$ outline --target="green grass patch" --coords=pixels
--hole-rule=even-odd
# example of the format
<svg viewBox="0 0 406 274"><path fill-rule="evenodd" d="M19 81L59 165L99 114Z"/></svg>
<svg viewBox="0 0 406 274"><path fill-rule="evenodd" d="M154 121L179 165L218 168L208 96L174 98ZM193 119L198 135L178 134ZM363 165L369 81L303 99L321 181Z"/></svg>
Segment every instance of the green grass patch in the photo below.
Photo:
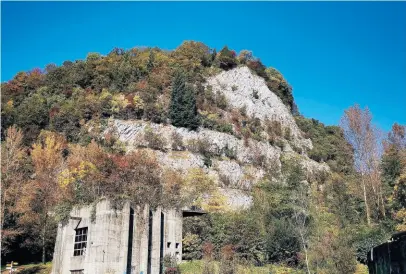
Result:
<svg viewBox="0 0 406 274"><path fill-rule="evenodd" d="M252 265L237 265L237 274L270 274L268 273L277 274L301 274L306 272L301 270L287 267L282 265L267 265L259 267ZM191 261L186 261L182 262L179 266L182 274L202 274L203 272L204 262L201 260L193 260ZM215 267L216 271L212 274L219 274L219 262L214 262Z"/></svg>

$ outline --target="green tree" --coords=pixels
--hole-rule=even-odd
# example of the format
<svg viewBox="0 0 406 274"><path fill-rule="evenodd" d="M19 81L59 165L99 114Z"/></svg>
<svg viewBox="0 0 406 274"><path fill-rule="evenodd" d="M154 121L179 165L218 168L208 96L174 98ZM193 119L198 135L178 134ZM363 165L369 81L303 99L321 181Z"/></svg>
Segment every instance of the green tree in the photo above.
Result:
<svg viewBox="0 0 406 274"><path fill-rule="evenodd" d="M197 129L200 124L200 120L197 112L196 97L194 90L191 86L186 85L186 81L184 73L178 70L175 74L173 82L171 102L170 109L170 118L173 125L179 127L185 127L193 130Z"/></svg>
<svg viewBox="0 0 406 274"><path fill-rule="evenodd" d="M219 53L218 58L220 68L227 70L231 69L237 66L237 63L236 54L234 51L230 51L226 45Z"/></svg>

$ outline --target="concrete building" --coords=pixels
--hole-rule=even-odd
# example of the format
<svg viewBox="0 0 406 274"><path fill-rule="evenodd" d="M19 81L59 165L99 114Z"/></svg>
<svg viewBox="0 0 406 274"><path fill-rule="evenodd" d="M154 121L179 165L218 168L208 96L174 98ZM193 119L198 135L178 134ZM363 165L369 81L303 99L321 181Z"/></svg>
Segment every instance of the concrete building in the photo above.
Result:
<svg viewBox="0 0 406 274"><path fill-rule="evenodd" d="M91 206L73 209L68 224L59 224L53 260L52 274L145 274L158 274L162 273L161 263L165 255L171 255L175 257L178 263L182 261L182 222L183 216L200 215L200 212L189 210L166 210L159 208L153 210L146 207L142 209L130 207L130 203L126 203L120 211L112 208L108 200L103 200L96 205L95 210Z"/></svg>

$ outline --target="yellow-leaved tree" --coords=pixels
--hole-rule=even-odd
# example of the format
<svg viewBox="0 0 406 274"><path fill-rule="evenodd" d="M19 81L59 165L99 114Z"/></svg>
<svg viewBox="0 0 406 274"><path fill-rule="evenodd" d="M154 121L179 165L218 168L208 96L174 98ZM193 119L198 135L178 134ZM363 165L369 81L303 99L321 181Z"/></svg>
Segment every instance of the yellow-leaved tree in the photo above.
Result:
<svg viewBox="0 0 406 274"><path fill-rule="evenodd" d="M7 129L5 141L1 145L1 177L2 181L1 192L1 216L0 218L2 239L1 250L3 256L7 254L10 251L8 247L18 235L23 232L10 224L15 223L15 222L18 217L16 213L16 204L21 195L21 191L24 181L27 177L29 171L26 167L28 162L28 158L25 150L23 146L23 135L21 130L14 126Z"/></svg>
<svg viewBox="0 0 406 274"><path fill-rule="evenodd" d="M53 243L51 240L55 232L55 222L52 216L52 210L59 200L61 193L58 182L58 176L62 169L64 164L63 151L65 147L65 139L59 134L47 131L42 131L37 142L32 147L31 155L34 172L30 179L23 184L21 195L17 202L17 210L20 215L18 223L28 229L28 233L35 235L34 239L28 239L26 244L29 244L29 241L39 241L38 245L42 247L42 261L44 264L48 256L47 252Z"/></svg>

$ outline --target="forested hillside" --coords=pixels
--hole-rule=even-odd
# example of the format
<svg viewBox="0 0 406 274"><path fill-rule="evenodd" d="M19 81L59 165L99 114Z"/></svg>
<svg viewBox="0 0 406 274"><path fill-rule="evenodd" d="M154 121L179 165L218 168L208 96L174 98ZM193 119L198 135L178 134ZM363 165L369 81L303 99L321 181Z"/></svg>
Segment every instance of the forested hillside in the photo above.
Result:
<svg viewBox="0 0 406 274"><path fill-rule="evenodd" d="M1 84L2 99L1 166L2 179L1 208L2 258L6 260L51 261L57 223L66 221L70 210L77 205L94 205L102 198L110 198L118 208L127 199L134 204L179 208L194 205L211 213L201 217L187 218L184 223L183 259L203 259L206 273L210 273L215 261L219 262L221 273L236 273L236 265L254 265L277 264L288 266L299 273L355 273L358 264L366 262L367 250L388 239L393 232L406 230L406 127L398 124L385 136L374 126L370 112L355 105L344 112L340 126L326 126L316 120L303 117L295 105L290 85L276 69L266 66L247 49L237 53L226 46L218 52L199 42L188 41L171 52L153 48L114 49L108 54L89 53L85 60L66 61L60 66L50 64L46 68L19 73L11 80ZM246 197L240 208L229 202L231 196ZM249 88L247 83L257 85Z"/></svg>

